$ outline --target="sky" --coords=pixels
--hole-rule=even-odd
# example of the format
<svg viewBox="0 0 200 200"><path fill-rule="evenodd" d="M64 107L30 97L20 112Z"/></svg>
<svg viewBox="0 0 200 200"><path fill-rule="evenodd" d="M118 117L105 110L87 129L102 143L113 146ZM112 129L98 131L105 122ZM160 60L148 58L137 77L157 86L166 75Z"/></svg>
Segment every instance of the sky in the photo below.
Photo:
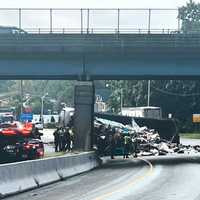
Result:
<svg viewBox="0 0 200 200"><path fill-rule="evenodd" d="M0 8L172 8L172 9L180 7L186 4L189 0L0 0ZM33 29L49 29L50 25L50 14L49 10L36 10L32 11L28 10L22 10L21 15L21 28L29 32ZM81 25L81 20L80 10L76 11L69 11L53 10L53 18L52 22L54 30L58 28L60 32L64 29L68 30L75 29L80 29ZM120 28L137 30L143 29L146 31L148 27L148 10L144 11L120 11ZM152 10L151 15L151 29L167 30L174 31L178 28L177 10L173 11L162 11ZM113 31L116 31L117 25L117 10L112 11L90 11L89 18L89 28L94 30L100 28L112 28ZM19 10L0 10L0 26L19 26ZM83 13L83 27L87 29L87 9ZM200 0L195 0L195 2L200 2Z"/></svg>
<svg viewBox="0 0 200 200"><path fill-rule="evenodd" d="M0 0L0 7L3 8L7 7L8 8L16 8L20 7L25 8L37 8L39 7L44 8L76 8L175 8L179 7L183 5L188 1L186 0ZM200 0L195 0L195 2L200 2Z"/></svg>

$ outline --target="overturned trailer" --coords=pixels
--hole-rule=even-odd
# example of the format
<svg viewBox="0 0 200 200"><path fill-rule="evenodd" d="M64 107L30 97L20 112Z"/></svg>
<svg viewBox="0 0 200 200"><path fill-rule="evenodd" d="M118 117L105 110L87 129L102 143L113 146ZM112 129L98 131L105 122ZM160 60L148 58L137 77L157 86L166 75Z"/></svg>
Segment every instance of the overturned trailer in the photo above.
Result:
<svg viewBox="0 0 200 200"><path fill-rule="evenodd" d="M95 112L94 117L96 117L113 121L121 123L124 125L132 125L133 121L134 121L141 127L147 126L149 129L153 129L159 133L161 139L164 139L171 142L179 144L180 140L178 130L176 123L173 119L160 119L141 117L132 117L119 115L104 113ZM59 124L61 127L72 126L73 122L74 108L66 107L61 112L59 116Z"/></svg>
<svg viewBox="0 0 200 200"><path fill-rule="evenodd" d="M95 117L96 117L113 121L121 123L125 125L132 125L133 121L134 121L141 127L145 126L149 128L149 129L153 129L159 133L161 139L163 139L175 143L179 144L180 142L180 140L178 130L176 123L173 119L157 119L138 117L132 117L119 115L103 113L95 113Z"/></svg>

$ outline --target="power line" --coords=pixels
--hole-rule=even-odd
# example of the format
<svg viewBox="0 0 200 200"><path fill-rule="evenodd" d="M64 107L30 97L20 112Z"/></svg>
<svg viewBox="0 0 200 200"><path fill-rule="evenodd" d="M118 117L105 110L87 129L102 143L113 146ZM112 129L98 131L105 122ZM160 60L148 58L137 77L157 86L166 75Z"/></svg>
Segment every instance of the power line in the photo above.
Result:
<svg viewBox="0 0 200 200"><path fill-rule="evenodd" d="M200 93L196 93L186 94L175 93L168 91L166 91L162 89L155 87L151 85L152 88L155 89L155 90L168 95L179 96L183 97L196 96L200 96Z"/></svg>

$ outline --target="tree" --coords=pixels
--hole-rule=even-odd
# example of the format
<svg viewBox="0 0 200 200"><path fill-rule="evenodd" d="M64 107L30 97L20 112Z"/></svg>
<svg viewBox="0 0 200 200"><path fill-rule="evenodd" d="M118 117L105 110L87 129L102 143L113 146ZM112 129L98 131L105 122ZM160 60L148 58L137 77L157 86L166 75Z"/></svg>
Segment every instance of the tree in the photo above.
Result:
<svg viewBox="0 0 200 200"><path fill-rule="evenodd" d="M49 81L45 80L24 80L23 83L23 92L24 96L23 101L25 101L25 94L29 94L31 98L30 103L33 109L33 113L40 113L41 111L41 99L40 99L43 95L47 93L49 94L45 101L44 113L47 113L47 110L50 109L54 111L58 111L60 106L60 102L64 102L69 106L73 106L74 92L74 81L61 81L53 80ZM14 106L17 110L17 114L20 114L21 104L21 98L20 81L0 81L0 93L8 93L8 101L10 106ZM54 102L51 101L54 100Z"/></svg>
<svg viewBox="0 0 200 200"><path fill-rule="evenodd" d="M196 3L192 0L191 0L185 5L187 6L182 6L179 10L178 18L181 20L182 20L182 26L181 28L183 33L195 33L200 31L200 3Z"/></svg>
<svg viewBox="0 0 200 200"><path fill-rule="evenodd" d="M200 80L189 81L191 80L151 80L151 87L150 106L158 106L162 108L164 118L168 117L168 113L172 113L173 117L179 121L179 125L180 131L193 131L192 114L200 112ZM120 110L120 94L121 88L123 91L123 106L133 107L138 106L147 106L147 80L132 80L130 81L110 81L109 84L111 91L109 102L110 109L115 111L117 114Z"/></svg>
<svg viewBox="0 0 200 200"><path fill-rule="evenodd" d="M55 119L54 116L51 116L51 121L50 119L51 123L55 123Z"/></svg>

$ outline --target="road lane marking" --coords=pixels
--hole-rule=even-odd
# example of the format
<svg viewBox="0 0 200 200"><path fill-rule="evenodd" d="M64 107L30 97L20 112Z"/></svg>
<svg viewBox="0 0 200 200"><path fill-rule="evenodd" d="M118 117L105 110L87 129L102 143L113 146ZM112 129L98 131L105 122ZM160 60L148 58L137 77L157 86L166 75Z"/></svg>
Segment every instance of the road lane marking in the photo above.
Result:
<svg viewBox="0 0 200 200"><path fill-rule="evenodd" d="M125 189L129 188L134 185L138 182L149 176L153 173L153 165L148 160L141 158L137 158L137 159L142 161L146 163L149 167L148 171L144 174L135 178L132 180L127 184L116 189L117 188L110 188L111 191L104 194L98 197L94 198L94 200L102 200L106 199L107 200L108 197L113 195L114 193L119 192Z"/></svg>

